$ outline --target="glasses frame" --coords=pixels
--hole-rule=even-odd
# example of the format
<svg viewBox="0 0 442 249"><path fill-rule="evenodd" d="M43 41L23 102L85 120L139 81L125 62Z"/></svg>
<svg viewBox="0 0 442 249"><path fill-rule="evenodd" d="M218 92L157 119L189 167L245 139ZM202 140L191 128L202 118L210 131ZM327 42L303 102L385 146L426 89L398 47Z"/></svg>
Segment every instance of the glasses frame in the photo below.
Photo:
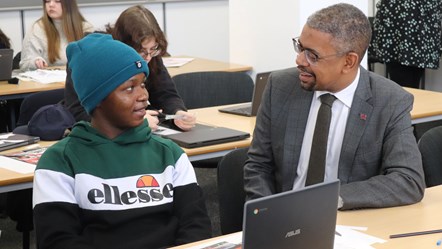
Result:
<svg viewBox="0 0 442 249"><path fill-rule="evenodd" d="M143 58L147 58L150 55L151 58L158 56L161 52L161 48L160 50L159 45L157 45L153 50L152 48L150 52L145 51L143 48L138 52Z"/></svg>
<svg viewBox="0 0 442 249"><path fill-rule="evenodd" d="M341 56L346 54L349 52L341 52L334 54L322 56L320 56L314 52L309 49L303 48L299 41L299 37L295 37L297 38L292 38L294 48L295 52L299 55L302 53L304 53L305 58L310 65L315 65L321 60L336 56Z"/></svg>

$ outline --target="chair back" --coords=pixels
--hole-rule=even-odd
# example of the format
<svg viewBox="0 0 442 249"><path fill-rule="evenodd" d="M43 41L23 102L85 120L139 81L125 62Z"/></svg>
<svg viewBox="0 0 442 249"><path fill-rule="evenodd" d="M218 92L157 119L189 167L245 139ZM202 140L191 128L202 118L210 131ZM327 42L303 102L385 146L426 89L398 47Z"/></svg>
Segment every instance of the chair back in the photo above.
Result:
<svg viewBox="0 0 442 249"><path fill-rule="evenodd" d="M177 75L173 77L178 92L184 102L186 107L190 109L221 105L232 104L246 102L250 102L252 98L254 86L253 79L247 74L243 72L194 72Z"/></svg>
<svg viewBox="0 0 442 249"><path fill-rule="evenodd" d="M29 122L33 114L41 107L52 104L55 104L61 101L64 97L64 89L55 89L51 90L33 93L25 97L22 102L20 108L19 118L17 122L17 126L27 125Z"/></svg>
<svg viewBox="0 0 442 249"><path fill-rule="evenodd" d="M442 126L438 126L430 129L423 134L418 143L418 146L422 156L423 167L425 175L426 186L430 187L442 184Z"/></svg>
<svg viewBox="0 0 442 249"><path fill-rule="evenodd" d="M219 201L219 210L221 233L223 234L227 234L243 230L242 229L243 215L243 209L246 195L244 189L243 171L244 165L247 159L247 154L248 148L241 148L232 151L225 155L220 161L217 168L218 191Z"/></svg>

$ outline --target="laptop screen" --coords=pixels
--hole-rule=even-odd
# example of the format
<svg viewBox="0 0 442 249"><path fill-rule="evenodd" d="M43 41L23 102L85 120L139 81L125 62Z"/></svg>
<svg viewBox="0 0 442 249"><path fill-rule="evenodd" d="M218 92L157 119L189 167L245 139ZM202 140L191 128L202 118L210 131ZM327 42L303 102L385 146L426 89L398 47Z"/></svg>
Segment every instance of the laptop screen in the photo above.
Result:
<svg viewBox="0 0 442 249"><path fill-rule="evenodd" d="M337 180L332 182L313 185L300 190L293 190L249 201L244 205L243 236L243 249L263 249L274 248L283 249L310 248L333 249L336 223L339 188L339 181Z"/></svg>
<svg viewBox="0 0 442 249"><path fill-rule="evenodd" d="M0 80L7 80L11 79L12 72L13 58L13 50L11 49L0 49Z"/></svg>

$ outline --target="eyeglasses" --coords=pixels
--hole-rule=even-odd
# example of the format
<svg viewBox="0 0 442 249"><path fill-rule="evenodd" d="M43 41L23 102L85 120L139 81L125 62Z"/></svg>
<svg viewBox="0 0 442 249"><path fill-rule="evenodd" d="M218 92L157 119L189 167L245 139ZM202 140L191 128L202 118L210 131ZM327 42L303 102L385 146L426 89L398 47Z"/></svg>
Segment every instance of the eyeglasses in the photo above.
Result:
<svg viewBox="0 0 442 249"><path fill-rule="evenodd" d="M305 57L307 61L310 65L316 65L318 62L320 60L335 56L341 56L347 53L348 52L342 52L334 54L323 56L321 56L321 57L312 51L303 47L302 46L299 41L299 37L295 38L292 38L293 43L295 52L299 55L304 52Z"/></svg>
<svg viewBox="0 0 442 249"><path fill-rule="evenodd" d="M156 47L150 50L150 52L145 51L147 50L141 49L139 52L139 53L143 58L147 58L150 55L151 58L158 56L160 54L161 50L158 45Z"/></svg>

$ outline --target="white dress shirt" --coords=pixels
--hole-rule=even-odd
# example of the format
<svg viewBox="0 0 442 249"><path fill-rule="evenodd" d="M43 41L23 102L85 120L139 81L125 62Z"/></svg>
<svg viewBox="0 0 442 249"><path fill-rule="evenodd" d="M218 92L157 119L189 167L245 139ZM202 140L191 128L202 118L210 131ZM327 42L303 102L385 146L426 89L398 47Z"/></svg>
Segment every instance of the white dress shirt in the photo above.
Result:
<svg viewBox="0 0 442 249"><path fill-rule="evenodd" d="M337 179L338 175L338 169L341 149L347 121L353 99L358 83L360 74L360 70L358 69L357 75L352 83L344 89L336 93L331 93L337 98L334 102L332 108L332 114L328 139L326 161L325 176L324 180L325 182ZM299 189L304 188L306 179L313 137L318 111L321 104L320 96L330 92L322 91L315 91L313 97L307 122L297 169L297 175L295 179L293 189Z"/></svg>

